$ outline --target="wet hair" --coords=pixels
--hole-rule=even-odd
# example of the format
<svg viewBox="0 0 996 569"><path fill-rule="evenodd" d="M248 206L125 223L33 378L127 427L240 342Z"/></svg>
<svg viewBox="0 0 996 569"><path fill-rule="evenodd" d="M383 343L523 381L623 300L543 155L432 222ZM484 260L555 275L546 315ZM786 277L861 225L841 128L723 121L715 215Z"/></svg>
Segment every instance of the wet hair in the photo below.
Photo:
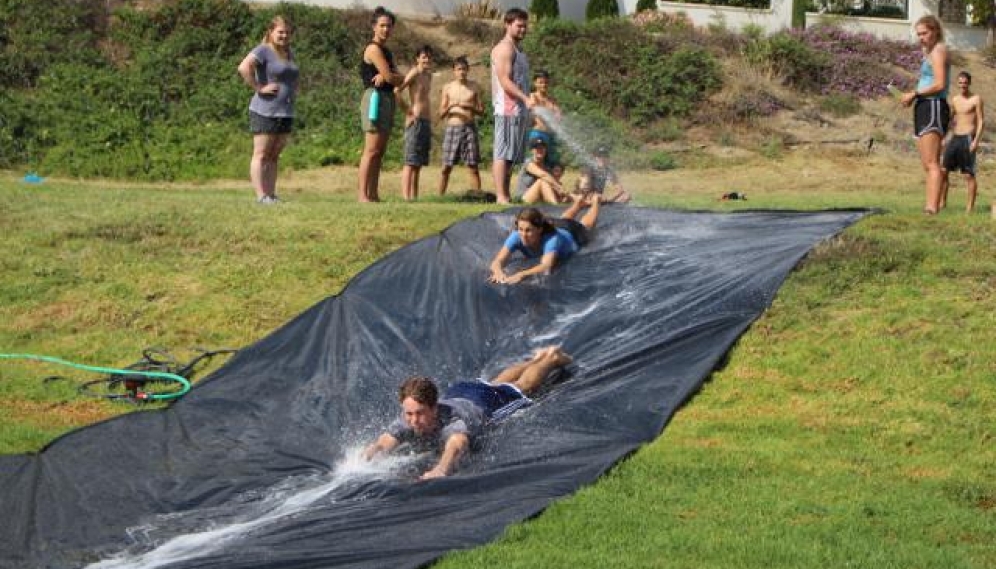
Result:
<svg viewBox="0 0 996 569"><path fill-rule="evenodd" d="M525 221L530 224L541 229L541 234L546 235L556 230L551 221L541 212L535 208L525 208L518 213L515 218L515 226L517 230L520 221Z"/></svg>
<svg viewBox="0 0 996 569"><path fill-rule="evenodd" d="M528 13L526 10L519 8L510 8L505 14L503 19L506 26L509 25L518 20L523 20L528 21L529 18Z"/></svg>
<svg viewBox="0 0 996 569"><path fill-rule="evenodd" d="M404 400L410 397L418 403L432 407L436 407L439 396L438 388L430 378L422 376L411 376L404 381L400 386L398 392L399 402L404 402Z"/></svg>
<svg viewBox="0 0 996 569"><path fill-rule="evenodd" d="M928 29L934 32L938 43L944 41L944 34L940 20L935 15L925 15L917 20L916 26L924 26Z"/></svg>
<svg viewBox="0 0 996 569"><path fill-rule="evenodd" d="M396 17L394 13L388 10L382 6L377 6L374 10L371 17L371 26L376 25L378 21L381 17L386 17L390 19L392 25L396 24Z"/></svg>
<svg viewBox="0 0 996 569"><path fill-rule="evenodd" d="M454 67L461 66L469 68L470 65L466 56L459 56L454 59L453 64Z"/></svg>
<svg viewBox="0 0 996 569"><path fill-rule="evenodd" d="M430 58L434 57L434 53L431 47L427 44L420 47L416 52L416 58L422 56L423 54L428 56Z"/></svg>
<svg viewBox="0 0 996 569"><path fill-rule="evenodd" d="M958 78L965 78L970 85L972 82L972 78L971 74L967 71L962 71L958 74Z"/></svg>
<svg viewBox="0 0 996 569"><path fill-rule="evenodd" d="M272 18L261 42L272 46L271 35L277 27L282 26L286 28L290 33L293 29L293 28L288 19L282 16L278 15Z"/></svg>

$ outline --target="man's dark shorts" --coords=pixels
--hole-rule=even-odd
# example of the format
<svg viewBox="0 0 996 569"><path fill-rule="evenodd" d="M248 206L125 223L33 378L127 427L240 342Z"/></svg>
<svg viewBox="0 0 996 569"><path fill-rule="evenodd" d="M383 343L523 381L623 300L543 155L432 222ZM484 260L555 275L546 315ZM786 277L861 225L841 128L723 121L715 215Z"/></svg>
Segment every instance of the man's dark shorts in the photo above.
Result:
<svg viewBox="0 0 996 569"><path fill-rule="evenodd" d="M418 118L405 128L404 139L405 164L411 166L428 166L431 146L431 124L429 120Z"/></svg>
<svg viewBox="0 0 996 569"><path fill-rule="evenodd" d="M942 163L943 168L949 172L955 171L959 171L974 177L976 174L976 154L971 149L972 135L954 135L945 147Z"/></svg>
<svg viewBox="0 0 996 569"><path fill-rule="evenodd" d="M528 398L514 386L506 383L500 384L492 384L481 381L462 381L454 384L447 388L442 397L444 399L462 399L469 400L482 409L487 417L491 418L495 413L511 404L522 401L528 402Z"/></svg>

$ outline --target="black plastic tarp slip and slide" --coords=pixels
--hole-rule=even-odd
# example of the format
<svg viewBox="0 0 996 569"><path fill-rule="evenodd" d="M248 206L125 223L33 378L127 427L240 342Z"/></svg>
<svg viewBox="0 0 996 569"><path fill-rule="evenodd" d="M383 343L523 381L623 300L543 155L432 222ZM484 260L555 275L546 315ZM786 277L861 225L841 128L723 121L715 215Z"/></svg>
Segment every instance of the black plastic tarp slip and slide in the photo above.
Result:
<svg viewBox="0 0 996 569"><path fill-rule="evenodd" d="M812 247L862 218L868 211L686 213L629 207L605 207L592 243L550 275L512 286L486 283L487 265L512 226L514 210L467 219L385 257L355 277L340 295L323 300L256 344L246 348L168 409L127 415L69 433L36 454L0 457L0 566L5 568L148 567L246 568L419 567L449 551L489 542L511 523L527 518L595 479L637 447L657 437L675 412L701 385L743 331L768 307L787 274ZM398 412L396 386L409 374L430 375L442 383L488 375L548 344L559 344L576 358L568 378L554 385L537 403L488 428L473 455L453 477L416 483L411 466L379 473L344 473L343 458L376 436Z"/></svg>

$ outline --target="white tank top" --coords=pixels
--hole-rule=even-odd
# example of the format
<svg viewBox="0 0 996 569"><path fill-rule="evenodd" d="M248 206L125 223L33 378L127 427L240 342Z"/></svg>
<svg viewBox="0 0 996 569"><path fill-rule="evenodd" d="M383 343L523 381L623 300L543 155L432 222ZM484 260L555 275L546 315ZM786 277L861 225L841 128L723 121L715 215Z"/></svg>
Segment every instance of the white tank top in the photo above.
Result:
<svg viewBox="0 0 996 569"><path fill-rule="evenodd" d="M494 65L491 74L494 115L509 116L518 116L524 114L526 108L524 103L516 98L501 87ZM527 56L513 44L515 50L514 52L511 72L512 80L524 94L530 95L529 64Z"/></svg>

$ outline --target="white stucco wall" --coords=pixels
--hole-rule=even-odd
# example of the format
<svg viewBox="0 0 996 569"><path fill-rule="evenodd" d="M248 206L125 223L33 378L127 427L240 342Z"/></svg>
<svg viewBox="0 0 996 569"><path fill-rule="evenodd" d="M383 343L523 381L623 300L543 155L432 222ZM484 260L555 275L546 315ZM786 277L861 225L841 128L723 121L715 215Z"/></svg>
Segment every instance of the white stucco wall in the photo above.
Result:
<svg viewBox="0 0 996 569"><path fill-rule="evenodd" d="M771 9L750 9L664 1L658 1L659 9L671 13L681 12L687 15L696 26L704 27L722 22L730 30L739 31L749 24L760 26L770 34L792 26L792 0L771 0ZM880 37L904 41L913 39L913 22L925 14L936 13L937 0L909 0L909 20L874 18L833 16L833 20L854 31L868 32ZM298 0L303 3L342 9L359 6L371 9L382 5L402 16L416 16L426 18L452 15L460 5L473 0ZM987 41L987 30L983 28L950 24L945 24L946 42L956 49L972 51L985 48ZM583 21L587 0L558 0L562 18L575 21ZM514 7L529 9L530 0L493 0L492 4L499 5L504 10ZM631 14L635 9L638 0L617 0L622 14ZM826 17L815 13L806 13L806 27L817 24ZM275 0L252 0L256 2L279 1Z"/></svg>
<svg viewBox="0 0 996 569"><path fill-rule="evenodd" d="M771 9L757 9L682 3L678 2L659 2L659 9L668 13L683 13L698 27L705 27L722 23L730 31L741 31L746 25L756 25L761 27L769 33L774 33L786 28L790 28L792 23L792 0L771 0Z"/></svg>

